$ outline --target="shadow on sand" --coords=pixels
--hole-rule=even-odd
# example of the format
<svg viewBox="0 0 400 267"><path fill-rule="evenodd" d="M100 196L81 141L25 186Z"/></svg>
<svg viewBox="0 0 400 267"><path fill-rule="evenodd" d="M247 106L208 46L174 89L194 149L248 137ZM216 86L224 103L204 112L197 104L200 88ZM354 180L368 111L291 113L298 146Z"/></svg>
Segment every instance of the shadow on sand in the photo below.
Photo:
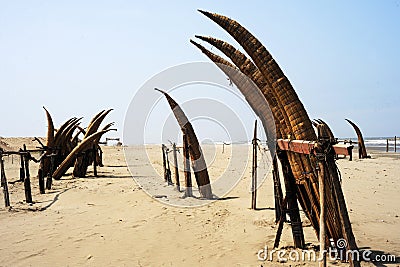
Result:
<svg viewBox="0 0 400 267"><path fill-rule="evenodd" d="M383 251L377 250L372 250L368 247L362 247L364 248L360 248L359 253L360 251L360 257L362 257L363 253L370 259L370 262L376 266L381 267L388 267L394 264L396 264L400 263L400 257L391 254Z"/></svg>

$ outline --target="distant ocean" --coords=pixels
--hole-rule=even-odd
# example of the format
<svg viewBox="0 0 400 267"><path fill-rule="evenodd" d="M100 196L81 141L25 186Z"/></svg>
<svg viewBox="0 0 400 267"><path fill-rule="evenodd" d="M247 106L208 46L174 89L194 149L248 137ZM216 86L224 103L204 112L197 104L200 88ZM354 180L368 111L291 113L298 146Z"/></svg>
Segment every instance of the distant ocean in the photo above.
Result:
<svg viewBox="0 0 400 267"><path fill-rule="evenodd" d="M394 151L394 144L395 146L394 136L390 137L364 137L364 141L366 148L369 148L379 150L386 150L387 143L387 139L389 139L389 151ZM356 143L354 144L357 145L357 138L339 138L339 140L350 140ZM400 151L400 138L398 135L397 140L397 151Z"/></svg>
<svg viewBox="0 0 400 267"><path fill-rule="evenodd" d="M389 139L389 151L392 152L394 151L394 146L395 142L394 140L394 136L392 137L364 137L364 142L366 147L372 149L386 151L387 139ZM358 139L353 137L351 138L346 137L348 138L338 138L338 140L351 140L354 144L355 148L357 145ZM233 142L233 144L251 144L251 141L235 141L237 142ZM397 140L397 151L400 152L400 138L398 135ZM213 143L216 144L221 145L225 142L221 141L217 141ZM227 144L231 144L230 142L226 142ZM265 144L265 141L263 141L262 144ZM205 145L208 142L204 142Z"/></svg>

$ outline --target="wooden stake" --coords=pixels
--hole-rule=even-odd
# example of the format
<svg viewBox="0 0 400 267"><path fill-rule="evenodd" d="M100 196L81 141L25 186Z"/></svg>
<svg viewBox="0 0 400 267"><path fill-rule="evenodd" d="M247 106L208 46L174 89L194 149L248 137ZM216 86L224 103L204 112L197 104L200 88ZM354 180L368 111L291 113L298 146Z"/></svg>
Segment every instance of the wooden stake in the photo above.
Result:
<svg viewBox="0 0 400 267"><path fill-rule="evenodd" d="M252 184L251 188L252 192L252 198L251 209L252 209L256 210L257 184L257 120L255 120L254 129L254 134L252 142L253 148L252 146L253 152L252 172Z"/></svg>
<svg viewBox="0 0 400 267"><path fill-rule="evenodd" d="M389 139L385 140L387 141L386 144L386 152L389 152Z"/></svg>
<svg viewBox="0 0 400 267"><path fill-rule="evenodd" d="M166 167L167 179L168 185L173 185L171 175L170 165L169 162L168 149L169 148L165 147L165 151L166 163Z"/></svg>
<svg viewBox="0 0 400 267"><path fill-rule="evenodd" d="M95 177L99 176L97 174L97 146L95 145L93 145L93 169L94 175Z"/></svg>
<svg viewBox="0 0 400 267"><path fill-rule="evenodd" d="M24 182L25 194L26 202L29 203L33 203L32 199L31 190L30 176L29 169L29 159L27 155L25 153L24 157L25 177ZM25 152L27 151L26 146L24 143L23 147Z"/></svg>
<svg viewBox="0 0 400 267"><path fill-rule="evenodd" d="M336 167L336 163L334 161L333 157L328 157L326 163L327 161L327 172L328 172L333 185L335 197L333 198L336 200L337 206L339 213L340 224L342 228L344 234L343 238L347 241L347 245L346 249L354 250L358 250L353 232L346 205L344 197ZM356 267L360 267L360 262L356 260L353 260L351 256L349 260L350 262L350 266Z"/></svg>
<svg viewBox="0 0 400 267"><path fill-rule="evenodd" d="M100 164L97 164L101 167L104 167L103 160L103 152L101 148L99 146L99 159L98 163Z"/></svg>
<svg viewBox="0 0 400 267"><path fill-rule="evenodd" d="M286 220L286 214L287 202L287 198L285 197L282 202L281 208L282 212L280 215L276 237L274 243L274 248L278 248L279 246L281 236L283 228L284 223Z"/></svg>
<svg viewBox="0 0 400 267"><path fill-rule="evenodd" d="M228 143L223 142L223 143L222 147L223 145L222 150L222 155L225 151L225 146L231 145L232 144Z"/></svg>
<svg viewBox="0 0 400 267"><path fill-rule="evenodd" d="M281 184L279 174L279 172L277 159L276 155L273 159L273 170L272 170L274 185L274 192L275 212L275 222L278 223L281 217L282 212L283 212L282 208L283 196Z"/></svg>
<svg viewBox="0 0 400 267"><path fill-rule="evenodd" d="M0 176L0 187L3 187L4 185L4 183L3 176ZM1 168L5 168L3 166L4 162L0 162L1 164L0 171L0 175L2 175L2 173ZM0 160L4 159L3 158L2 155L2 151L0 148Z"/></svg>
<svg viewBox="0 0 400 267"><path fill-rule="evenodd" d="M319 267L326 267L326 229L325 222L326 218L325 199L325 168L324 164L326 164L322 161L319 161L318 164L319 169L318 172L319 185L320 205L320 231L319 235L320 247L320 257L318 258L322 259L319 263Z"/></svg>
<svg viewBox="0 0 400 267"><path fill-rule="evenodd" d="M177 152L176 143L173 143L173 156L174 164L175 182L175 189L178 191L180 191L179 171L178 164L177 156Z"/></svg>
<svg viewBox="0 0 400 267"><path fill-rule="evenodd" d="M167 183L168 178L167 180L167 172L166 157L166 148L164 144L162 144L162 148L163 164L164 175L164 179Z"/></svg>
<svg viewBox="0 0 400 267"><path fill-rule="evenodd" d="M45 194L45 189L44 174L42 169L39 169L38 172L39 188L40 194Z"/></svg>
<svg viewBox="0 0 400 267"><path fill-rule="evenodd" d="M52 177L54 166L55 157L53 154L50 158L50 169L48 175L47 173L46 188L48 190L50 190L52 186Z"/></svg>
<svg viewBox="0 0 400 267"><path fill-rule="evenodd" d="M5 208L10 207L10 203L8 187L7 179L5 173L4 166L4 162L2 156L0 155L1 180L1 184L3 188L4 199L5 203Z"/></svg>
<svg viewBox="0 0 400 267"><path fill-rule="evenodd" d="M305 243L304 239L304 235L297 199L297 188L295 178L291 169L287 153L286 151L278 151L278 157L281 162L282 170L284 178L285 183L286 197L288 205L288 212L291 223L291 226L294 244L295 248L304 248Z"/></svg>
<svg viewBox="0 0 400 267"><path fill-rule="evenodd" d="M25 178L25 172L24 157L21 153L20 156L20 181L23 182ZM23 149L18 150L21 152L22 150Z"/></svg>
<svg viewBox="0 0 400 267"><path fill-rule="evenodd" d="M44 177L45 175L43 171L44 161L48 159L45 159L45 155L44 153L42 158L41 158L38 172L38 176L39 188L40 194L45 194L45 184Z"/></svg>
<svg viewBox="0 0 400 267"><path fill-rule="evenodd" d="M185 197L191 197L193 196L192 191L192 185L190 167L190 157L188 143L187 136L185 132L183 135L183 152L184 166L185 186Z"/></svg>

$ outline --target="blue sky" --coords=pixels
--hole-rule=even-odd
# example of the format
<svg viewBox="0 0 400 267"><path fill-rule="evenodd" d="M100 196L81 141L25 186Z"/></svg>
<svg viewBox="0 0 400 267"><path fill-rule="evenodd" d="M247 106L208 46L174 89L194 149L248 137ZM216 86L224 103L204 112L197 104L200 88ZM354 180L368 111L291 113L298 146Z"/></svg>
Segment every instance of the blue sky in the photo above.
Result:
<svg viewBox="0 0 400 267"><path fill-rule="evenodd" d="M222 14L234 18L254 34L270 51L292 83L311 118L321 118L328 122L336 135L341 137L356 136L344 118L350 118L359 125L365 136L389 136L400 135L399 125L400 101L400 1L275 1L253 1L250 5L245 1L151 1L71 1L0 1L0 97L1 101L0 136L44 136L46 132L46 121L42 106L46 106L52 113L56 126L73 116L84 117L84 125L101 109L115 108L107 121L115 121L119 132L111 135L122 136L124 116L130 102L136 91L152 76L169 67L187 62L208 60L188 42L196 34L209 35L226 40L238 47L236 43L218 26L196 11L198 8Z"/></svg>

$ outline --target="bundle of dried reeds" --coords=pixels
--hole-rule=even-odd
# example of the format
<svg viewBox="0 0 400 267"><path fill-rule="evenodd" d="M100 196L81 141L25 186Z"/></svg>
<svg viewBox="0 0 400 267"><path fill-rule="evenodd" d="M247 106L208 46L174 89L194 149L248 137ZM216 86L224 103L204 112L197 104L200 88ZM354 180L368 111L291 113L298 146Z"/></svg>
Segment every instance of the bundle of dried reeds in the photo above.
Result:
<svg viewBox="0 0 400 267"><path fill-rule="evenodd" d="M213 197L210 181L205 160L199 143L196 135L192 126L187 117L175 100L170 97L167 93L159 89L155 89L163 94L166 98L182 131L186 135L189 146L189 152L191 160L192 166L201 197L208 199L212 199Z"/></svg>
<svg viewBox="0 0 400 267"><path fill-rule="evenodd" d="M228 32L245 50L252 60L248 59L245 55L226 42L210 37L197 37L211 44L220 50L231 59L234 64L255 83L264 96L271 108L275 122L277 135L300 140L317 140L312 124L303 105L289 81L266 48L248 31L237 22L224 16L203 11L200 11ZM312 224L318 236L319 230L319 192L317 174L318 163L316 158L309 155L295 154L289 151L285 152L281 151L279 154L283 169L287 171L285 184L290 193L292 189L291 184L296 183L295 190L301 205ZM345 205L341 188L337 186L339 181L335 161L328 160L326 164L329 180L326 185L326 192L334 191L337 198L331 197L326 198L327 214L327 234L336 240L346 236L350 241L354 239L351 229L344 229L341 225L349 223L347 211ZM195 42L191 41L207 55L213 62L232 66L231 63L214 54ZM333 135L325 126L324 133L330 134L328 140L334 141ZM254 111L262 108L257 106L257 102L253 101ZM233 80L240 90L243 85ZM351 248L356 247L355 242L349 242ZM304 242L295 242L296 246L304 245ZM247 95L242 91L246 98L252 99L251 95ZM324 124L321 120L316 124ZM294 201L286 201L289 203Z"/></svg>
<svg viewBox="0 0 400 267"><path fill-rule="evenodd" d="M52 177L59 180L68 168L74 166L73 176L78 177L84 177L87 171L87 167L96 160L97 165L101 166L102 162L100 154L101 150L99 146L100 139L103 134L111 130L113 123L107 124L101 131L97 132L100 125L104 119L112 109L99 112L91 121L86 131L79 125L82 118L71 118L61 125L57 131L55 130L52 118L48 110L45 108L48 125L47 138L46 145L43 147L45 151L41 158L38 177ZM85 135L80 145L78 136L82 133ZM85 140L90 137L89 141ZM50 182L48 190L51 185Z"/></svg>

